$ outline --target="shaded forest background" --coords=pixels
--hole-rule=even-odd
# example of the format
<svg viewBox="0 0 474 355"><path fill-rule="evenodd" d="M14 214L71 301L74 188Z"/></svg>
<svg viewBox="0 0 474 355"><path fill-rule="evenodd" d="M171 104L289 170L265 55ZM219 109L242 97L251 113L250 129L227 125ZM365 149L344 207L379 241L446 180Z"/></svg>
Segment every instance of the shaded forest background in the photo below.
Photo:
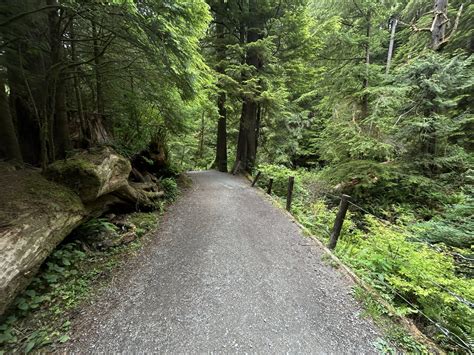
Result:
<svg viewBox="0 0 474 355"><path fill-rule="evenodd" d="M172 0L35 0L23 1L5 0L0 6L0 157L16 165L46 169L54 161L66 159L81 150L107 145L129 158L149 150L159 154L163 172L216 168L228 172L240 160L240 169L251 173L261 169L267 177L275 178L275 195L284 197L284 185L289 174L297 177L295 215L314 232L324 235L331 223L337 203L329 194L349 193L363 210L353 210L339 254L404 314L414 318L430 335L449 349L473 349L473 220L474 140L473 91L474 5L460 0L323 0ZM421 315L420 311L439 321L448 333L436 328ZM376 224L372 213L398 228ZM400 294L420 309L406 305ZM398 260L393 253L403 254Z"/></svg>

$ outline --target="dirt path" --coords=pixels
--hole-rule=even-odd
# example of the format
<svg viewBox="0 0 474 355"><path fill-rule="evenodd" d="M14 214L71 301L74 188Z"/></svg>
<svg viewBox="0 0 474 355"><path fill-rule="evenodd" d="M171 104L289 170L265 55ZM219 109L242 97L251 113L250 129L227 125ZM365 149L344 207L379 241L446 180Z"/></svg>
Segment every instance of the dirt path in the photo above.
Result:
<svg viewBox="0 0 474 355"><path fill-rule="evenodd" d="M377 332L371 321L360 316L361 309L351 296L351 283L336 270L325 264L321 259L323 252L300 232L287 216L250 187L246 180L226 174L209 171L189 174L195 184L168 211L156 238L146 251L130 262L130 268L116 280L99 302L84 310L81 323L68 350L79 352L157 352L180 353L186 352L333 353L373 353Z"/></svg>

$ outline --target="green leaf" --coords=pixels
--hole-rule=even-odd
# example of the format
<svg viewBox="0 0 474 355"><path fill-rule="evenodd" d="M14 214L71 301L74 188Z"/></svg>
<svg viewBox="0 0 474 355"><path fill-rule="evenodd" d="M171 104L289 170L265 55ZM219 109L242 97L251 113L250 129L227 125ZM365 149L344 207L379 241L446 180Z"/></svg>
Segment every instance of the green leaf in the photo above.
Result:
<svg viewBox="0 0 474 355"><path fill-rule="evenodd" d="M64 335L60 337L58 341L60 342L58 343L63 343L67 342L70 338L70 336L68 335Z"/></svg>
<svg viewBox="0 0 474 355"><path fill-rule="evenodd" d="M19 303L17 307L21 310L25 311L29 309L30 308L28 303L24 302L20 302L22 303Z"/></svg>
<svg viewBox="0 0 474 355"><path fill-rule="evenodd" d="M36 345L36 344L35 340L30 340L27 344L25 348L25 353L28 353L32 351L30 350L33 350Z"/></svg>

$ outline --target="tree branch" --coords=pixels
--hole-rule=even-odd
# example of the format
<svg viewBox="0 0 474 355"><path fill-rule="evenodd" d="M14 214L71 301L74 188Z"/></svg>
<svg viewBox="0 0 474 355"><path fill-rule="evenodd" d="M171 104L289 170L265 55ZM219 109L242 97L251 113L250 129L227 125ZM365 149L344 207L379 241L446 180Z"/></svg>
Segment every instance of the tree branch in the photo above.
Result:
<svg viewBox="0 0 474 355"><path fill-rule="evenodd" d="M446 45L453 36L457 29L459 25L460 19L463 9L464 4L461 4L461 5L458 11L453 28L449 36L445 37L441 43L440 43L438 48L442 46Z"/></svg>
<svg viewBox="0 0 474 355"><path fill-rule="evenodd" d="M37 9L33 10L16 15L1 23L0 22L0 27L3 27L9 24L26 16L43 11L52 9L57 8L55 9L60 9L64 8L60 5L50 5Z"/></svg>

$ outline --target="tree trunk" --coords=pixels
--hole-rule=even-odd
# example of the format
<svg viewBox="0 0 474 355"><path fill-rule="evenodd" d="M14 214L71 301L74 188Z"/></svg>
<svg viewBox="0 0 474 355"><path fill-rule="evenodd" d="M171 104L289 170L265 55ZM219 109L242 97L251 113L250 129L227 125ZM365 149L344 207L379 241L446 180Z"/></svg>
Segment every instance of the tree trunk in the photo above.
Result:
<svg viewBox="0 0 474 355"><path fill-rule="evenodd" d="M370 51L371 29L371 12L370 9L367 13L366 37L365 54L365 70L366 68L365 76L363 84L363 89L366 90L369 86L370 62ZM362 100L362 104L361 115L363 119L368 116L369 107L368 98L368 94L364 93Z"/></svg>
<svg viewBox="0 0 474 355"><path fill-rule="evenodd" d="M253 99L245 97L242 108L241 119L237 152L237 157L236 161L241 161L241 167L243 170L250 171L254 166L256 158L256 128L257 106Z"/></svg>
<svg viewBox="0 0 474 355"><path fill-rule="evenodd" d="M432 37L432 41L431 45L433 50L439 50L445 38L446 32L446 26L448 17L447 16L447 12L448 0L435 0L434 7L434 16L431 31Z"/></svg>
<svg viewBox="0 0 474 355"><path fill-rule="evenodd" d="M199 147L199 158L202 160L204 156L204 150L205 132L205 113L204 110L201 116L200 138Z"/></svg>
<svg viewBox="0 0 474 355"><path fill-rule="evenodd" d="M31 25L30 21L25 21L24 26L16 26L11 29L3 28L1 32L3 42L10 44L5 47L3 55L6 63L9 92L10 113L12 121L16 128L18 142L23 160L29 164L36 165L40 163L40 135L39 118L35 116L35 107L33 102L29 102L32 98L31 92L27 86L27 82L25 72L25 66L30 70L35 73L35 76L41 77L38 66L40 61L30 53L25 54L28 45L26 39L29 35L28 31ZM24 2L25 7L29 5ZM32 57L37 60L31 60Z"/></svg>
<svg viewBox="0 0 474 355"><path fill-rule="evenodd" d="M262 108L260 102L257 106L256 128L255 141L256 152L257 154L258 145L260 130L261 121L262 115Z"/></svg>
<svg viewBox="0 0 474 355"><path fill-rule="evenodd" d="M227 111L225 107L226 95L225 93L219 93L218 104L219 117L217 131L216 159L217 169L222 172L227 172L227 126Z"/></svg>
<svg viewBox="0 0 474 355"><path fill-rule="evenodd" d="M54 124L54 132L55 154L55 159L61 159L65 158L67 152L72 150L72 145L70 137L69 127L66 104L65 85L63 75L60 75L57 82L56 89Z"/></svg>
<svg viewBox="0 0 474 355"><path fill-rule="evenodd" d="M32 165L38 165L41 159L40 150L40 133L39 120L35 116L28 103L28 98L25 93L26 91L24 80L22 73L23 69L19 63L21 63L19 50L11 50L6 56L7 62L8 78L8 82L10 90L10 113L15 124L22 157L24 161Z"/></svg>
<svg viewBox="0 0 474 355"><path fill-rule="evenodd" d="M76 102L77 110L79 118L80 126L80 133L79 135L82 147L85 148L90 146L90 137L87 136L87 131L84 113L82 100L82 96L79 84L79 76L77 67L75 67L73 77L73 86ZM71 58L73 63L77 63L77 56L76 49L75 36L74 19L72 19L70 27L71 49Z"/></svg>
<svg viewBox="0 0 474 355"><path fill-rule="evenodd" d="M101 60L100 55L100 50L98 40L98 34L95 22L91 21L92 25L93 39L94 65L96 90L96 109L98 114L103 118L104 112L104 101L102 85L102 79L100 71Z"/></svg>
<svg viewBox="0 0 474 355"><path fill-rule="evenodd" d="M0 141L3 142L0 146L0 157L9 160L14 160L22 163L22 157L20 148L15 130L10 112L8 100L5 90L5 84L3 79L0 75Z"/></svg>
<svg viewBox="0 0 474 355"><path fill-rule="evenodd" d="M249 171L254 167L256 159L256 142L257 138L256 134L258 105L255 99L256 92L253 96L246 96L243 100L238 142L236 160L241 162L241 169ZM255 42L260 39L259 29L261 25L256 20L256 16L252 15L249 19L246 42L247 44ZM262 68L263 64L259 59L258 54L255 49L251 48L246 52L246 64L255 68L255 75L258 75L258 71ZM255 14L257 9L257 0L249 0L249 14Z"/></svg>
<svg viewBox="0 0 474 355"><path fill-rule="evenodd" d="M387 58L386 69L386 74L389 74L390 67L393 55L393 53L395 38L396 29L398 24L398 19L394 17L391 21L391 33L389 46Z"/></svg>
<svg viewBox="0 0 474 355"><path fill-rule="evenodd" d="M50 106L52 121L50 126L54 147L53 159L61 159L66 156L66 152L72 149L69 131L69 126L66 109L65 80L63 73L63 51L62 49L60 17L56 9L50 11L48 15L51 55L51 75L49 84L51 88ZM58 0L47 0L47 6L58 6Z"/></svg>
<svg viewBox="0 0 474 355"><path fill-rule="evenodd" d="M219 87L220 91L217 102L219 117L217 129L216 155L216 159L215 161L218 171L227 172L227 111L225 106L226 102L226 94L223 88ZM218 61L217 72L224 75L224 65L222 62L226 57L224 40L225 40L223 21L225 20L223 15L219 13L226 8L226 0L221 0L219 11L216 15L217 25L216 23L217 41L217 57Z"/></svg>

